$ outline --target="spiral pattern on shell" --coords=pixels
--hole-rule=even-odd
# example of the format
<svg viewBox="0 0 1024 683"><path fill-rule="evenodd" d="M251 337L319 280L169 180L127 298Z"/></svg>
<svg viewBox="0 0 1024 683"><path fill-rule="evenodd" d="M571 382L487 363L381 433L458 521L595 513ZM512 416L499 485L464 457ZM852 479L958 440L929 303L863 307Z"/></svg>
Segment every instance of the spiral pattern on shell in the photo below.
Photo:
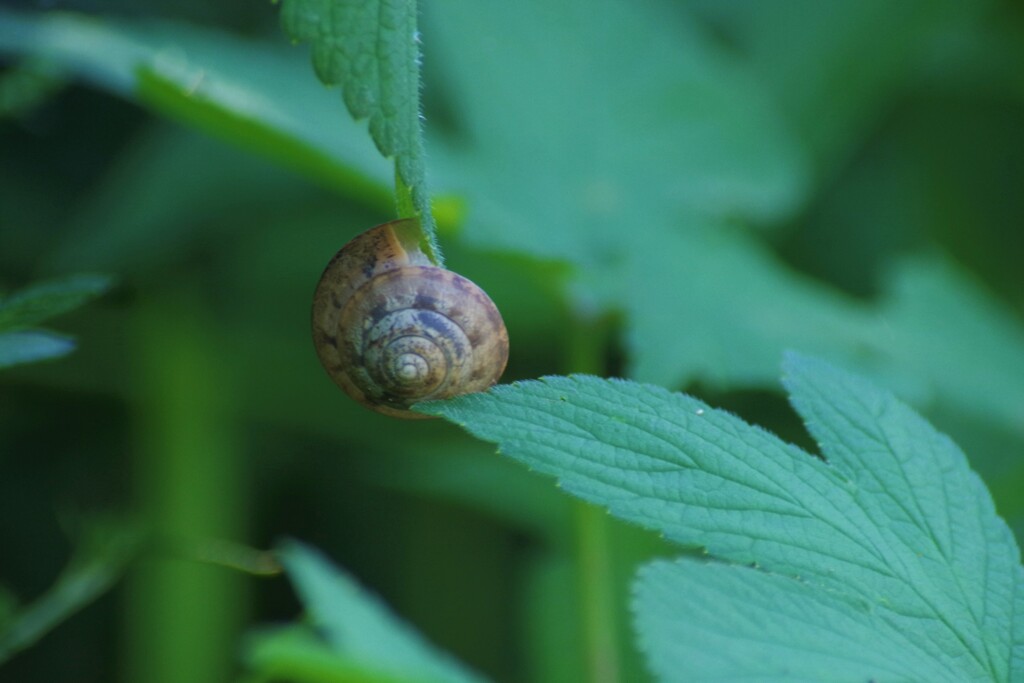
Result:
<svg viewBox="0 0 1024 683"><path fill-rule="evenodd" d="M324 270L313 300L313 338L320 361L334 381L352 397L376 411L399 417L418 418L426 416L407 410L413 403L482 391L497 382L508 359L508 335L500 314L488 295L468 279L432 264L419 247L419 226L413 218L373 227L344 246Z"/></svg>

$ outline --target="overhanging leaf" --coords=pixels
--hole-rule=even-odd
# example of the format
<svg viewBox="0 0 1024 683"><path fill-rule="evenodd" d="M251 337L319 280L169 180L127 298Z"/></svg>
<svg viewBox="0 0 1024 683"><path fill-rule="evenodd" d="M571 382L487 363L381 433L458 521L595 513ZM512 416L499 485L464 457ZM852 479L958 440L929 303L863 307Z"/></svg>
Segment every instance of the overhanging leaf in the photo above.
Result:
<svg viewBox="0 0 1024 683"><path fill-rule="evenodd" d="M496 388L490 392L422 406L425 411L443 416L537 470L558 477L561 486L572 494L607 507L613 514L661 532L681 545L703 547L714 557L778 575L755 584L765 590L799 580L808 588L789 587L820 622L823 609L849 611L843 626L851 636L878 624L880 633L902 633L901 646L913 648L915 658L937 662L935 672L948 672L942 680L1010 680L1011 657L1020 657L1020 644L1014 642L1015 610L1024 605L1024 579L1018 550L1009 529L995 514L990 496L957 447L891 395L818 361L793 356L788 360L786 385L829 462L821 460L737 418L691 398L646 385L587 377L559 377ZM830 652L871 668L876 653L859 655L866 644L847 640L845 650L835 651L828 635L810 643L789 638L814 634L781 630L761 635L770 650L783 646L803 652ZM670 637L642 631L643 640L659 673L689 671L697 679L714 670L683 657L684 647ZM693 576L702 569L652 570L657 583L667 574ZM761 605L767 610L787 597L769 592ZM710 620L694 626L714 635L717 622ZM673 588L681 592L700 589L680 581ZM820 661L807 656L808 672ZM742 600L730 608L743 615ZM726 666L725 659L716 657L714 667Z"/></svg>
<svg viewBox="0 0 1024 683"><path fill-rule="evenodd" d="M399 180L399 194L406 187L411 191L414 208L421 221L430 253L437 256L436 236L426 183L423 136L420 120L420 93L418 33L415 0L283 0L281 18L284 29L294 41L310 42L316 73L325 84L341 86L345 103L354 118L368 118L370 135L383 155L394 158Z"/></svg>

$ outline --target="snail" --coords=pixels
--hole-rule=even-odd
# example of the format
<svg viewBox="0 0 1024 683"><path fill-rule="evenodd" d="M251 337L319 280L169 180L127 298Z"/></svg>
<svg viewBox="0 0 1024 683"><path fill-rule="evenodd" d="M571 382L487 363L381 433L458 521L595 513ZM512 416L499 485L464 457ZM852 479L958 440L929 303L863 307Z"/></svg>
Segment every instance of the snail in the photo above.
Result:
<svg viewBox="0 0 1024 683"><path fill-rule="evenodd" d="M413 403L486 390L499 379L507 362L509 345L507 331L497 307L482 289L464 277L435 265L420 247L421 233L416 219L402 219L371 228L346 244L328 264L315 290L312 312L312 333L319 360L335 383L354 399L377 412L404 418L429 417L409 410Z"/></svg>

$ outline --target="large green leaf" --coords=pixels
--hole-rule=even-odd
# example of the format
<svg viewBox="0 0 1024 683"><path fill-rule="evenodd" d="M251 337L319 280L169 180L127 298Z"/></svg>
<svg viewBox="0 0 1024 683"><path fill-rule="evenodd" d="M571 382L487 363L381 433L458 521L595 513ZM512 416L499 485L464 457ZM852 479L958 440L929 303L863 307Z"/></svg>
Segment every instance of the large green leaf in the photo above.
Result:
<svg viewBox="0 0 1024 683"><path fill-rule="evenodd" d="M862 683L866 681L920 681L949 682L971 680L948 668L948 658L933 658L916 646L906 634L875 616L866 605L852 602L793 579L748 568L682 559L675 562L659 561L640 570L634 602L641 648L646 652L651 667L661 681L757 680L772 683L827 681L834 683ZM992 681L984 676L977 680Z"/></svg>
<svg viewBox="0 0 1024 683"><path fill-rule="evenodd" d="M624 251L633 252L660 233L689 227L668 221L683 216L774 218L787 213L802 197L806 180L802 152L760 87L695 25L650 6L618 0L498 3L445 0L425 5L428 66L436 62L437 86L448 98L460 128L456 145L429 146L438 185L469 197L472 241L567 259L575 263L596 264Z"/></svg>
<svg viewBox="0 0 1024 683"><path fill-rule="evenodd" d="M767 611L789 600L786 623L804 614L809 624L831 621L830 611L845 615L836 627L851 639L842 640L820 629L766 629L760 633L761 647L784 668L760 671L807 681L828 662L846 660L851 681L862 672L925 671L918 680L1010 680L1011 654L1024 645L1013 640L1024 602L1024 581L1019 552L1008 528L996 515L988 493L956 446L893 396L821 362L794 356L787 361L786 386L828 461L805 452L700 401L651 386L582 376L521 383L422 407L425 411L443 416L537 470L555 476L566 491L608 508L613 514L661 532L686 547L704 547L712 557L777 575L766 579L746 569L764 599L751 605L750 618L761 624ZM709 650L708 644L724 637L734 651L754 636L748 627L733 640L717 628L745 616L747 590L731 590L736 581L722 577L706 593L686 580L705 570L681 563L682 569L655 567L641 580L638 613L641 639L657 671L671 681L751 673L740 660L730 669L729 649ZM688 599L663 600L666 582L679 594L693 593L694 611L664 611ZM719 620L706 616L708 603L732 594ZM704 633L693 648L677 639L688 628ZM695 623L667 629L665 623L687 619Z"/></svg>

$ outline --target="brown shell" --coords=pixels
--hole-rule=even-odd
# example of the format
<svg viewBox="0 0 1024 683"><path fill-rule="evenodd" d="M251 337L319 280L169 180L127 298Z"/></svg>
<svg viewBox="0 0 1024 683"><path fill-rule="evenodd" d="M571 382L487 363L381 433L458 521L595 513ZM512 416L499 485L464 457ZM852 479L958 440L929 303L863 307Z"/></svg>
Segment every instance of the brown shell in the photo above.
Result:
<svg viewBox="0 0 1024 683"><path fill-rule="evenodd" d="M413 403L486 390L498 380L506 365L509 348L507 330L495 305L481 288L458 274L433 265L419 247L419 229L415 219L405 219L377 226L353 239L338 252L325 269L315 292L312 313L313 342L321 362L335 383L356 400L381 413L404 418L428 417L408 410Z"/></svg>

